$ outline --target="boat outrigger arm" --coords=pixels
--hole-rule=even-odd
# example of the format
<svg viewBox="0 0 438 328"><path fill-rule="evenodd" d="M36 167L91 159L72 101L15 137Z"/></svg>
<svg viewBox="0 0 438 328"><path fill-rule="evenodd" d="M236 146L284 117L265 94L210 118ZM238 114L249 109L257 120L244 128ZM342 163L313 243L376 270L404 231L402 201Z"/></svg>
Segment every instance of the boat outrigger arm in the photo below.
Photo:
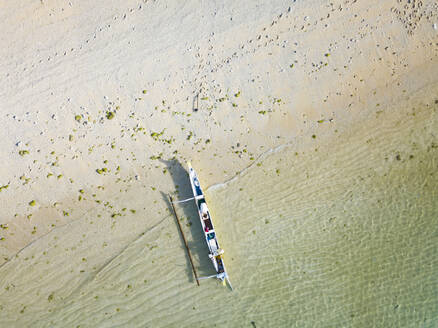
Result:
<svg viewBox="0 0 438 328"><path fill-rule="evenodd" d="M217 274L216 274L208 276L200 277L197 279L200 280L212 278L216 278L220 280L225 284L225 280L226 280L226 284L227 282L230 287L232 291L233 289L233 288L230 282L228 275L224 276L226 277L221 277Z"/></svg>
<svg viewBox="0 0 438 328"><path fill-rule="evenodd" d="M192 198L189 198L177 201L173 201L173 203L180 203L189 201L195 199L195 197L190 197Z"/></svg>
<svg viewBox="0 0 438 328"><path fill-rule="evenodd" d="M224 252L219 246L215 231L203 192L202 191L197 175L190 163L187 163L189 170L189 176L194 197L178 201L174 201L174 203L185 202L193 199L197 208L205 239L210 252L209 256L216 271L216 274L209 276L199 278L199 279L218 278L225 286L227 282L232 291L233 289L228 276L222 256Z"/></svg>

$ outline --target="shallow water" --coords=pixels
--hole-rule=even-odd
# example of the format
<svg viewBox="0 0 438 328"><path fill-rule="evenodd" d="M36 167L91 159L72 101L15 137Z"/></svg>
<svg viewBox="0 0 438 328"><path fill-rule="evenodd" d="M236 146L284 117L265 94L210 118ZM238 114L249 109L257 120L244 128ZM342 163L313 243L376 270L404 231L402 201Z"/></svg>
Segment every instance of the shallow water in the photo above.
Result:
<svg viewBox="0 0 438 328"><path fill-rule="evenodd" d="M231 181L208 188L206 194L221 245L225 250L225 262L235 290L231 291L212 280L202 281L201 287L196 287L184 249L171 215L152 218L157 223L130 241L125 248L117 249L105 244L111 233L107 221L86 226L80 221L56 230L32 244L1 268L2 286L0 293L0 326L73 327L206 327L217 326L238 327L370 327L431 327L438 324L438 174L437 106L433 100L414 103L404 103L405 109L385 110L355 126L330 132L330 136L317 136L310 142L290 144L269 152ZM212 267L207 258L193 204L177 206L179 217L192 222L184 227L200 275L212 274ZM139 232L131 219L120 217L121 228Z"/></svg>
<svg viewBox="0 0 438 328"><path fill-rule="evenodd" d="M434 326L438 324L438 180L437 171L438 149L436 131L438 131L436 104L434 109L418 106L405 116L391 114L370 120L350 134L346 133L327 143L317 144L306 152L296 152L292 146L272 154L242 176L227 184L211 188L209 195L214 201L213 214L224 219L222 238L228 252L230 272L248 303L247 310L239 314L239 323L253 321L261 326L331 327L348 326L362 327ZM217 204L228 204L227 208L219 208Z"/></svg>

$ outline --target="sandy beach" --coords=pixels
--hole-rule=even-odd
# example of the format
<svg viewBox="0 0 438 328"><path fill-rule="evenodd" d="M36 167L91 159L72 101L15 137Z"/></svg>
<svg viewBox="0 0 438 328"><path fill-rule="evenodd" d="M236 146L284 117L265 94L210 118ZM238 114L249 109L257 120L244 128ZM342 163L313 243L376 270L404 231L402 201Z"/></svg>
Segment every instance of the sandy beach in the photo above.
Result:
<svg viewBox="0 0 438 328"><path fill-rule="evenodd" d="M0 327L367 327L434 326L438 324L438 175L438 2L430 0L270 1L31 1L0 3L0 118L0 157L4 163L0 169ZM210 279L197 286L166 195L170 193L177 199L191 197L186 161L196 169L206 193L233 286L233 292ZM176 206L200 275L214 274L193 203Z"/></svg>

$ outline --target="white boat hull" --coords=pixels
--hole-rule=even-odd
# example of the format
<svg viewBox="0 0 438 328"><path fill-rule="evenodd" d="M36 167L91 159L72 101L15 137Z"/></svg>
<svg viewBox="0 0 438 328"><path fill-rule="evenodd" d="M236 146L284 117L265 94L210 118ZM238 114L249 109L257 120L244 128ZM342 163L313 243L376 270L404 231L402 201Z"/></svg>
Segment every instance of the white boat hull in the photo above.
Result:
<svg viewBox="0 0 438 328"><path fill-rule="evenodd" d="M219 245L214 227L206 201L203 193L196 173L189 162L188 164L189 174L192 190L194 195L194 199L198 212L205 239L210 252L209 256L212 262L216 272L216 278L224 283L227 282L232 289L225 267L222 256L223 252Z"/></svg>

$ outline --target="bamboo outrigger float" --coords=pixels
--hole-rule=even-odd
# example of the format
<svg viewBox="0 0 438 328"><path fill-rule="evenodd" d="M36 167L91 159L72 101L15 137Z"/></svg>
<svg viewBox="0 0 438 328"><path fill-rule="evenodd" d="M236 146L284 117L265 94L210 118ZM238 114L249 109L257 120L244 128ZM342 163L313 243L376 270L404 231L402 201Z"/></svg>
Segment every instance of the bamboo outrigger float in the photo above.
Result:
<svg viewBox="0 0 438 328"><path fill-rule="evenodd" d="M189 171L189 176L194 197L188 199L172 202L175 203L188 201L193 199L197 208L205 239L210 252L209 255L215 269L216 274L210 276L198 278L195 270L193 264L192 265L198 285L200 279L216 278L221 281L224 286L225 286L227 282L231 289L233 289L228 277L222 255L224 252L220 247L217 239L216 234L206 202L205 197L203 193L196 173L189 162L187 163ZM190 252L187 245L186 245L189 256L190 256Z"/></svg>

